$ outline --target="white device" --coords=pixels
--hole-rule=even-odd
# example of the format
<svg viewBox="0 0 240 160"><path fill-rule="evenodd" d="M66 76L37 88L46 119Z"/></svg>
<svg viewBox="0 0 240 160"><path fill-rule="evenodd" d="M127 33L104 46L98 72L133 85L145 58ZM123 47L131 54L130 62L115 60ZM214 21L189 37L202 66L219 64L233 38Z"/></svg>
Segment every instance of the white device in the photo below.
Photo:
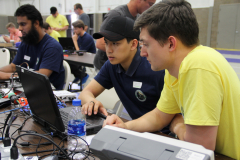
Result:
<svg viewBox="0 0 240 160"><path fill-rule="evenodd" d="M107 125L99 131L94 137L91 142L90 148L94 155L101 159L108 160L124 159L125 160L185 160L214 160L214 152L211 150L209 150L200 145L187 142L163 136L145 132L141 133L128 130Z"/></svg>
<svg viewBox="0 0 240 160"><path fill-rule="evenodd" d="M73 101L71 100L75 99L77 94L75 93L70 92L65 90L61 90L59 91L53 91L54 94L62 100L66 102L69 101Z"/></svg>

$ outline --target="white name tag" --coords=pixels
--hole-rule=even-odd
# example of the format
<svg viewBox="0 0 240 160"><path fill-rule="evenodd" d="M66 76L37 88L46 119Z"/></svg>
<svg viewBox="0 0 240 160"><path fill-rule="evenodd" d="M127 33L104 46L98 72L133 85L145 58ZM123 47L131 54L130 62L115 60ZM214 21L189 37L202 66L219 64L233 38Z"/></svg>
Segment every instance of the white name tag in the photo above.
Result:
<svg viewBox="0 0 240 160"><path fill-rule="evenodd" d="M142 82L138 82L134 81L133 84L133 88L139 88L139 90L142 86Z"/></svg>
<svg viewBox="0 0 240 160"><path fill-rule="evenodd" d="M25 60L30 61L30 57L26 55L24 57Z"/></svg>

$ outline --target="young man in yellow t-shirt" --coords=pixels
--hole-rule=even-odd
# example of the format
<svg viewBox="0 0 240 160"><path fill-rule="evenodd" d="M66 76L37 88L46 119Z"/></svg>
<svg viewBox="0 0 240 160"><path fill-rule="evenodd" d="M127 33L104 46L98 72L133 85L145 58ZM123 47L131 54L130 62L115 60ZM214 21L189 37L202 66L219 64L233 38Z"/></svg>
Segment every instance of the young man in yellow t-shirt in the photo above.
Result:
<svg viewBox="0 0 240 160"><path fill-rule="evenodd" d="M59 33L51 28L49 24L45 22L44 21L43 26L44 32L48 34L59 42L58 36L59 37L61 37Z"/></svg>
<svg viewBox="0 0 240 160"><path fill-rule="evenodd" d="M159 130L171 122L170 129L182 140L202 145L208 149L214 150L218 153L228 156L235 159L240 159L240 129L239 125L240 119L240 83L238 77L233 69L223 56L213 49L200 45L198 40L199 30L196 17L189 3L183 0L174 1L170 0L163 1L155 5L146 11L136 20L134 28L141 29L140 40L144 43L141 52L141 56L146 57L151 65L151 69L155 71L166 69L165 82L161 97L156 108L152 111L135 120L124 123L115 114L108 118L103 125L111 125L141 132L147 131L151 132Z"/></svg>
<svg viewBox="0 0 240 160"><path fill-rule="evenodd" d="M57 31L61 36L62 37L67 37L66 32L66 31L68 28L69 24L65 16L58 13L57 9L56 7L52 7L51 6L50 11L52 15L48 16L46 20L47 23L51 26L53 30Z"/></svg>

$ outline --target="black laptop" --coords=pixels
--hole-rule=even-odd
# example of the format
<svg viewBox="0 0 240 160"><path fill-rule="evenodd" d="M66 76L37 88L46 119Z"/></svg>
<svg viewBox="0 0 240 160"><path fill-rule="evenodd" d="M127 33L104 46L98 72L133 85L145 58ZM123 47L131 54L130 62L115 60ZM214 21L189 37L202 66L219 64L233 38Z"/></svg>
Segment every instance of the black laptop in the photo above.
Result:
<svg viewBox="0 0 240 160"><path fill-rule="evenodd" d="M67 52L72 53L76 50L72 39L71 37L59 37L58 40L59 38L59 42L63 48L63 50L67 50Z"/></svg>
<svg viewBox="0 0 240 160"><path fill-rule="evenodd" d="M39 123L44 127L43 129L47 132L51 132L55 131L59 137L65 137L67 132L68 113L71 111L72 107L61 108L59 109L50 84L48 77L44 75L27 69L16 65L16 69L23 87L25 95L26 96L31 110L33 115L33 119ZM86 122L87 125L86 128L87 135L96 134L102 127L104 119L100 117L96 116L90 116L92 117L87 117Z"/></svg>

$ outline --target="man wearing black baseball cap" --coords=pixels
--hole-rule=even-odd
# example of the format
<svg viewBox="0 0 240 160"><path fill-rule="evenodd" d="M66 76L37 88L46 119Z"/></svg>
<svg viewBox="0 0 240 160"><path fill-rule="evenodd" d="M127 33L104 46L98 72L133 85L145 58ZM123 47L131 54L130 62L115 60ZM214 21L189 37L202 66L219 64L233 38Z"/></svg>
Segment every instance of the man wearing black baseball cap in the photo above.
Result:
<svg viewBox="0 0 240 160"><path fill-rule="evenodd" d="M108 59L101 69L97 76L86 86L82 92L79 97L84 104L82 108L85 114L91 115L94 106L94 113L92 114L97 114L98 111L104 114L104 115L108 115L106 110L101 102L95 99L95 98L105 90L114 87L122 103L132 119L136 119L155 108L163 88L165 71L164 70L155 72L151 70L151 66L148 61L144 58L140 56L140 51L138 47L139 32L133 31L134 21L127 17L120 16L116 16L109 20L105 28L99 32L93 34L94 39L98 39L104 37L105 42L106 52ZM168 129L164 129L165 133L169 131Z"/></svg>
<svg viewBox="0 0 240 160"><path fill-rule="evenodd" d="M62 37L66 37L66 31L68 28L69 24L65 16L58 13L57 8L55 7L51 7L50 10L51 15L47 17L46 22L51 26L53 30L57 31L60 35Z"/></svg>

